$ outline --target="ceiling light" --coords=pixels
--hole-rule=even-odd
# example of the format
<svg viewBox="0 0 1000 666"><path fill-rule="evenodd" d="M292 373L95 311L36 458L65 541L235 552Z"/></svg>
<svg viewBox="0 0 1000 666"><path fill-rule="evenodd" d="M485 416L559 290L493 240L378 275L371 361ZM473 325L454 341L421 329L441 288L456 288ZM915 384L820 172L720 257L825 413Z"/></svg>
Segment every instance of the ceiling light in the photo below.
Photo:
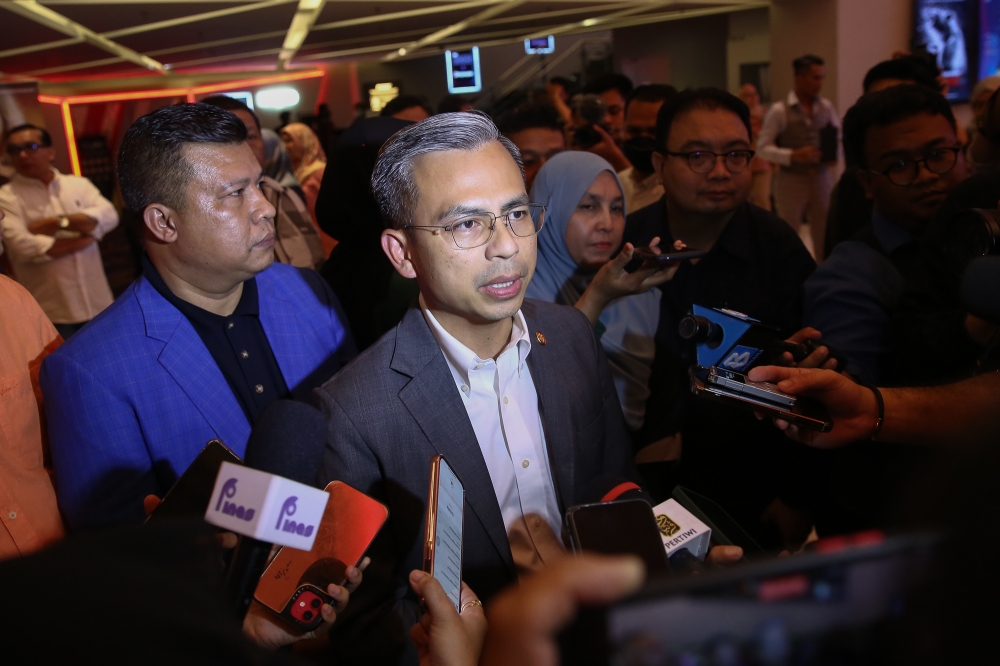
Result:
<svg viewBox="0 0 1000 666"><path fill-rule="evenodd" d="M263 109L267 109L280 110L294 107L300 102L300 95L294 88L276 88L259 91L256 96L257 106Z"/></svg>

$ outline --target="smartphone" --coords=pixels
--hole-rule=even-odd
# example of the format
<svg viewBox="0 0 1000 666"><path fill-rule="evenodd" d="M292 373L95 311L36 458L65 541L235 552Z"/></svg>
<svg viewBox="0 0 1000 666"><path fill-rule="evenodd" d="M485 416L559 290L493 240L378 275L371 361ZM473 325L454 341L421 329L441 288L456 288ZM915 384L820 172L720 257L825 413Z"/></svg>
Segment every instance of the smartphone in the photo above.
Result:
<svg viewBox="0 0 1000 666"><path fill-rule="evenodd" d="M582 666L613 664L651 664L790 663L813 666L835 663L871 663L888 631L895 629L900 613L909 607L915 587L926 577L937 540L932 536L917 535L892 539L879 544L826 553L812 553L772 559L653 583L631 597L609 607L581 610L573 624L560 636L561 662Z"/></svg>
<svg viewBox="0 0 1000 666"><path fill-rule="evenodd" d="M707 378L709 384L719 387L723 387L742 394L777 404L791 409L796 403L797 397L781 392L775 384L767 382L751 382L744 374L716 367L709 367Z"/></svg>
<svg viewBox="0 0 1000 666"><path fill-rule="evenodd" d="M314 588L311 593L329 604L330 598L325 591L330 584L342 585L346 578L346 567L357 565L387 519L388 511L386 506L341 481L332 481L325 489L330 496L312 548L310 552L288 547L281 548L262 575L253 596L273 611L288 619L294 600L300 598L303 588Z"/></svg>
<svg viewBox="0 0 1000 666"><path fill-rule="evenodd" d="M157 523L166 518L189 517L203 517L210 502L219 470L223 461L243 465L243 460L216 438L209 441L199 454L169 490L155 509L146 519L146 523Z"/></svg>
<svg viewBox="0 0 1000 666"><path fill-rule="evenodd" d="M649 577L669 575L671 570L653 510L649 503L641 499L634 499L575 506L567 510L566 519L574 551L579 552L587 551L608 554L636 554L643 560Z"/></svg>
<svg viewBox="0 0 1000 666"><path fill-rule="evenodd" d="M829 432L833 427L833 423L823 405L817 401L804 397L797 397L794 407L789 407L734 391L726 387L708 383L709 368L696 365L689 368L689 381L691 390L697 397L718 402L745 410L761 413L773 417L782 419L790 423L804 428L821 432Z"/></svg>
<svg viewBox="0 0 1000 666"><path fill-rule="evenodd" d="M431 461L431 465L424 544L424 570L434 576L441 584L456 609L460 611L463 556L463 540L465 495L464 486L442 456L436 454Z"/></svg>
<svg viewBox="0 0 1000 666"><path fill-rule="evenodd" d="M671 248L664 248L665 252L659 253L648 247L643 247L634 249L634 256L650 262L661 264L678 262L697 259L707 256L708 252L688 247L681 250L674 250Z"/></svg>
<svg viewBox="0 0 1000 666"><path fill-rule="evenodd" d="M283 610L278 615L294 626L304 631L311 631L317 628L322 622L321 608L324 603L333 605L333 599L324 591L313 585L305 584L297 589Z"/></svg>

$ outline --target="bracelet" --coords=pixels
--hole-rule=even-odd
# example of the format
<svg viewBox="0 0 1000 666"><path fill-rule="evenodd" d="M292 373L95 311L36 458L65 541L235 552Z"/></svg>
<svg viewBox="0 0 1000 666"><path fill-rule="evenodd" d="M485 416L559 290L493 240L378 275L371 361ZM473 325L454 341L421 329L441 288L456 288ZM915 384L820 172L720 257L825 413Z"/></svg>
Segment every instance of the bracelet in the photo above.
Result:
<svg viewBox="0 0 1000 666"><path fill-rule="evenodd" d="M876 399L878 410L878 418L874 429L870 437L870 441L877 441L884 422L885 413L885 409L883 397L877 386L872 385L868 387L873 391Z"/></svg>

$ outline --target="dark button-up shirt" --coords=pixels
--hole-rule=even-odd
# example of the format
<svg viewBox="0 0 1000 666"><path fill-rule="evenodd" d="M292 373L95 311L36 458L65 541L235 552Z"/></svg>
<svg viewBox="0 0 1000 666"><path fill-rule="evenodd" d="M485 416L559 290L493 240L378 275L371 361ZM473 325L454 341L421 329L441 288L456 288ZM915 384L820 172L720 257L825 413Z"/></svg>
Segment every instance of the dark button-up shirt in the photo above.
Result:
<svg viewBox="0 0 1000 666"><path fill-rule="evenodd" d="M888 220L876 211L872 213L870 229L860 231L875 243L855 238L839 243L826 261L822 263L805 284L805 324L822 332L824 341L845 354L850 362L846 370L866 382L880 382L884 377L884 369L889 348L889 331L891 320L906 286L906 279L897 265L916 257L918 249L916 236Z"/></svg>
<svg viewBox="0 0 1000 666"><path fill-rule="evenodd" d="M275 401L288 396L289 391L259 318L257 279L252 278L244 282L242 296L234 312L225 317L207 311L177 297L169 288L147 256L143 255L143 275L158 292L187 318L218 366L251 425L255 423L265 408Z"/></svg>
<svg viewBox="0 0 1000 666"><path fill-rule="evenodd" d="M792 228L778 217L747 203L739 208L708 255L696 264L683 263L673 279L661 286L662 296L655 359L642 441L651 442L680 431L683 443L681 482L717 501L750 531L763 508L779 493L780 480L789 476L784 467L790 447L782 434L767 421L757 421L752 414L692 397L686 370L696 362L695 346L679 337L678 322L697 304L708 307L722 307L740 311L790 335L801 327L802 285L815 268L813 260ZM627 217L624 239L638 247L647 245L652 238L660 235L662 247L674 242L664 199Z"/></svg>

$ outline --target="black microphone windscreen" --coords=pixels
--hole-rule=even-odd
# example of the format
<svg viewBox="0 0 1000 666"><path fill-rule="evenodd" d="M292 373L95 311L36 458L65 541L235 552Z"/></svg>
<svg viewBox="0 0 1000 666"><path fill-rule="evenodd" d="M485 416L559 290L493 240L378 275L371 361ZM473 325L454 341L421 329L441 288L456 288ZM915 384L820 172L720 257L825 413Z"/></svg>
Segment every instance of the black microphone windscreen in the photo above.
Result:
<svg viewBox="0 0 1000 666"><path fill-rule="evenodd" d="M308 485L315 485L318 469L321 464L326 442L326 422L321 412L307 404L286 399L276 401L266 408L254 426L248 441L244 458L245 464L249 467L280 476Z"/></svg>
<svg viewBox="0 0 1000 666"><path fill-rule="evenodd" d="M968 265L964 273L961 284L961 298L963 306L967 312L988 322L1000 326L1000 257L995 256L979 257Z"/></svg>
<svg viewBox="0 0 1000 666"><path fill-rule="evenodd" d="M648 502L652 507L655 503L650 495L633 481L624 477L606 476L594 478L585 488L581 497L583 503L588 504L619 500L642 499Z"/></svg>

